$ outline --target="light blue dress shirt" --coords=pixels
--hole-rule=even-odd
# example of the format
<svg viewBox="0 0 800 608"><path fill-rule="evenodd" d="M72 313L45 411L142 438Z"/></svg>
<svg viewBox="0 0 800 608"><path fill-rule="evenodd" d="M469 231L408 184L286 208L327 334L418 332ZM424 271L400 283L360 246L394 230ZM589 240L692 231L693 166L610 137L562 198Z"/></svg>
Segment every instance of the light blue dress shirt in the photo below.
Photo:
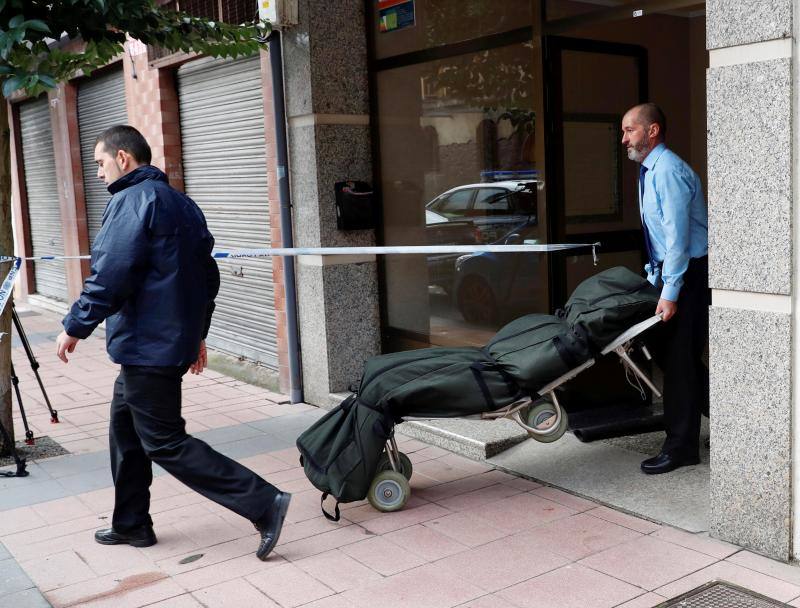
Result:
<svg viewBox="0 0 800 608"><path fill-rule="evenodd" d="M708 214L700 179L690 166L662 143L656 146L643 161L642 165L647 168L644 178L644 195L640 193L639 208L642 219L646 223L652 249L650 255L655 264L647 263L645 267L649 281L656 286L662 285L661 298L677 302L690 258L699 258L708 254Z"/></svg>

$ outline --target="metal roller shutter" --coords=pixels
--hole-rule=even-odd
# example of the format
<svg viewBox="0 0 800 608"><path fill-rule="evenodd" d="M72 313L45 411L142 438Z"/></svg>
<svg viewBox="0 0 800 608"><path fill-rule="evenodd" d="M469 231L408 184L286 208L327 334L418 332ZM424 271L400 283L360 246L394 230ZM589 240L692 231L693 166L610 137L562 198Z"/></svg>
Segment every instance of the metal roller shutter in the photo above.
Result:
<svg viewBox="0 0 800 608"><path fill-rule="evenodd" d="M23 164L28 205L33 256L64 255L62 225L49 104L47 96L20 104L20 116ZM68 298L65 267L62 261L34 263L36 293L65 302Z"/></svg>
<svg viewBox="0 0 800 608"><path fill-rule="evenodd" d="M108 127L128 123L123 73L121 69L81 82L78 91L78 117L82 167L89 240L91 245L101 226L102 217L110 195L105 184L97 178L97 166L94 160L94 150L96 137Z"/></svg>
<svg viewBox="0 0 800 608"><path fill-rule="evenodd" d="M218 249L266 247L270 246L270 224L264 136L264 115L259 57L235 61L204 59L188 63L178 69L178 83L185 191L203 210ZM208 341L213 348L277 369L277 343L271 258L220 262L221 287Z"/></svg>

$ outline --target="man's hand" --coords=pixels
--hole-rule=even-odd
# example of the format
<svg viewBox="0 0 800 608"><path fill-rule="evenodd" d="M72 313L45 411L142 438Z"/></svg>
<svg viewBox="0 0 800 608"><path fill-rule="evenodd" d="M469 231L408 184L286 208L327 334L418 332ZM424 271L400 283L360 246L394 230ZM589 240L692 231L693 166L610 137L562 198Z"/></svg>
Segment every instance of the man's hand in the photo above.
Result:
<svg viewBox="0 0 800 608"><path fill-rule="evenodd" d="M202 340L200 346L198 357L196 361L190 366L190 370L192 374L200 374L204 370L207 365L207 353L204 339Z"/></svg>
<svg viewBox="0 0 800 608"><path fill-rule="evenodd" d="M65 353L72 353L74 350L80 339L70 336L64 331L62 331L57 338L57 355L64 363L68 363L68 359Z"/></svg>
<svg viewBox="0 0 800 608"><path fill-rule="evenodd" d="M656 311L656 314L662 314L662 320L665 322L670 320L677 312L677 303L672 301L661 298L658 303Z"/></svg>

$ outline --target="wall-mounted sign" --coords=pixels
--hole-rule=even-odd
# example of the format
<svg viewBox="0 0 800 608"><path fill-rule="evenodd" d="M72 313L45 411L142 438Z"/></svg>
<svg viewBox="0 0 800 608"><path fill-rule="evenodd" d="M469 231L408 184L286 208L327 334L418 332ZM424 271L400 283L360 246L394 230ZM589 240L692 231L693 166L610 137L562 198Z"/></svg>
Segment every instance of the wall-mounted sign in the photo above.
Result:
<svg viewBox="0 0 800 608"><path fill-rule="evenodd" d="M378 0L379 18L379 28L381 33L387 33L414 26L415 22L415 13L414 0Z"/></svg>

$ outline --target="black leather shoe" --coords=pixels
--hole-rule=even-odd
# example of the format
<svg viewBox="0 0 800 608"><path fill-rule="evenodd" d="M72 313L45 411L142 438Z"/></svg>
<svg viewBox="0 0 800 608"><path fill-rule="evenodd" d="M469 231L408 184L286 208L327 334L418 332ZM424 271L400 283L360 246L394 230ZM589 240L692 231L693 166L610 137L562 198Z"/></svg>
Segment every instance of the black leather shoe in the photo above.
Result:
<svg viewBox="0 0 800 608"><path fill-rule="evenodd" d="M657 456L644 460L641 464L641 470L646 474L660 474L669 472L683 466L695 465L699 463L700 459L696 456L690 458L674 456L664 452L660 452Z"/></svg>
<svg viewBox="0 0 800 608"><path fill-rule="evenodd" d="M126 533L117 532L113 528L101 529L96 531L94 537L96 542L105 545L127 544L136 547L148 547L157 543L157 539L152 526L143 526Z"/></svg>
<svg viewBox="0 0 800 608"><path fill-rule="evenodd" d="M270 512L266 514L264 522L256 522L255 526L261 535L261 540L255 555L264 562L277 543L288 509L291 498L291 494L284 492L279 492L275 499Z"/></svg>

